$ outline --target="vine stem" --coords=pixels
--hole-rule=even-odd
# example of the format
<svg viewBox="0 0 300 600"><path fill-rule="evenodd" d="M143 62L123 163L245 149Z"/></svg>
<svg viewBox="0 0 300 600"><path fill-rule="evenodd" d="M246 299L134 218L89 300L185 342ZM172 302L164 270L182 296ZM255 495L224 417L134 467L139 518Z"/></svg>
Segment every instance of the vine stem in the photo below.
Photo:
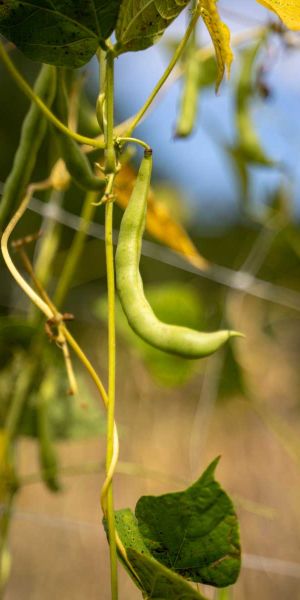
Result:
<svg viewBox="0 0 300 600"><path fill-rule="evenodd" d="M44 189L48 188L49 180L39 183L30 185L20 206L5 229L1 239L1 249L4 260L8 268L16 282L30 299L48 319L58 319L58 317L62 317L40 283L34 276L34 281L43 297L42 299L24 279L15 266L10 256L8 248L8 244L11 234L24 213L27 207L33 192L37 189ZM106 409L108 410L109 404L109 398L101 381L97 373L85 354L65 325L62 320L59 324L61 334L65 337L70 346L84 366L93 380L100 394ZM102 489L107 490L112 479L114 470L118 460L119 446L118 435L116 425L113 421L112 429L113 449L109 466L104 484ZM126 552L120 540L118 546L120 553L126 555ZM34 275L32 270L30 270L30 276ZM112 177L109 184L112 185Z"/></svg>
<svg viewBox="0 0 300 600"><path fill-rule="evenodd" d="M46 302L38 295L21 275L15 266L10 256L8 249L8 242L11 234L24 213L35 190L46 189L49 187L49 179L43 182L35 184L31 184L27 189L26 193L19 207L4 231L1 240L1 249L4 260L8 268L18 285L22 288L25 293L32 301L45 315L48 319L52 319L54 316L53 312Z"/></svg>
<svg viewBox="0 0 300 600"><path fill-rule="evenodd" d="M119 444L117 428L114 419L114 402L110 406L110 398L107 394L99 376L83 351L61 319L59 323L59 330L84 366L93 380L110 415L108 419L110 440L109 451L107 458L106 478L103 485L103 497L107 499L107 511L102 512L109 514L113 517L114 536L112 545L114 549L114 568L112 577L114 582L114 590L117 583L117 554L116 547L131 571L135 574L127 558L126 550L115 529L113 502L111 483L118 459L119 451ZM34 281L43 297L38 295L21 275L13 263L8 250L9 239L14 229L24 213L34 191L38 189L46 189L49 185L49 179L43 182L30 185L21 204L4 231L1 240L1 248L4 260L15 281L32 301L48 319L55 319L62 317L44 289L34 276ZM112 368L110 379L110 390L114 400L115 346L114 303L110 321L112 326L109 346L113 351L110 361ZM110 242L110 252L108 252L110 268L110 284L113 288L113 299L114 297L114 280L112 230L112 203L108 201L107 208L111 207L111 218L108 210L108 238ZM109 177L107 189L109 193L113 184L114 174ZM112 596L113 600L117 600L118 596ZM35 275L31 268L30 275ZM112 503L112 510L109 508Z"/></svg>
<svg viewBox="0 0 300 600"><path fill-rule="evenodd" d="M112 479L115 466L112 469L112 458L114 454L114 424L115 402L115 383L116 361L115 320L115 284L114 267L113 244L113 202L109 199L105 207L105 236L106 258L107 282L108 306L108 353L109 357L108 372L108 398L107 421L106 473L106 478L101 491L101 504L104 514L107 519L109 539L111 570L111 588L112 600L117 600L118 594L117 560L116 541L116 536ZM106 192L108 198L111 193L115 175L114 173L109 176Z"/></svg>
<svg viewBox="0 0 300 600"><path fill-rule="evenodd" d="M57 342L62 351L65 363L66 371L69 382L69 394L74 395L78 393L78 387L68 347L64 333L62 330L62 325L59 314L55 306L52 302L43 286L37 278L34 271L31 263L22 245L18 250L25 269L31 278L37 290L42 298L52 311L55 319L58 321L57 326L58 335Z"/></svg>
<svg viewBox="0 0 300 600"><path fill-rule="evenodd" d="M149 144L138 138L132 137L117 137L115 140L116 145L120 145L124 143L133 143L139 145L143 148L147 150L149 150L151 149L149 145Z"/></svg>
<svg viewBox="0 0 300 600"><path fill-rule="evenodd" d="M61 122L39 97L34 92L30 85L25 80L15 66L8 55L2 43L0 43L0 57L5 66L17 84L27 97L35 103L43 113L46 118L57 128L65 134L82 144L87 144L96 148L104 148L103 140L86 137L74 132Z"/></svg>
<svg viewBox="0 0 300 600"><path fill-rule="evenodd" d="M105 136L106 140L105 159L105 172L109 174L115 173L116 169L116 158L114 144L114 72L114 56L112 52L108 50L106 58L106 86L105 109L106 116L105 123Z"/></svg>
<svg viewBox="0 0 300 600"><path fill-rule="evenodd" d="M31 300L49 320L58 316L59 314L55 306L48 296L44 289L43 292L44 300L39 296L25 280L21 275L15 266L10 256L8 249L8 242L13 231L18 222L24 214L33 192L37 189L46 189L48 183L48 179L45 182L33 184L29 187L25 196L18 209L7 226L1 238L1 249L4 260L8 268L16 282ZM65 338L93 380L100 394L106 409L108 408L108 397L104 387L97 373L84 353L63 322L60 322L60 329ZM117 430L114 424L114 439L115 443L112 464L116 464L118 456L118 450L119 446ZM41 285L35 278L35 282L41 291L43 289Z"/></svg>
<svg viewBox="0 0 300 600"><path fill-rule="evenodd" d="M125 132L125 137L130 137L133 131L143 117L167 79L181 56L186 46L192 32L200 16L200 8L198 2L197 5L190 21L188 27L171 60L169 64L161 77L146 101L139 111L134 117L126 133Z"/></svg>
<svg viewBox="0 0 300 600"><path fill-rule="evenodd" d="M120 541L116 532L113 490L112 480L116 464L113 464L113 458L115 454L114 441L115 417L115 387L116 365L115 312L115 284L113 242L113 211L112 190L117 169L113 130L114 126L114 56L112 51L108 50L106 54L105 87L104 121L105 151L105 172L107 176L107 183L104 196L107 201L105 207L105 247L107 282L108 314L108 395L107 418L106 465L106 477L101 490L100 501L104 516L106 520L109 544L111 591L111 600L118 600L118 570L117 547Z"/></svg>

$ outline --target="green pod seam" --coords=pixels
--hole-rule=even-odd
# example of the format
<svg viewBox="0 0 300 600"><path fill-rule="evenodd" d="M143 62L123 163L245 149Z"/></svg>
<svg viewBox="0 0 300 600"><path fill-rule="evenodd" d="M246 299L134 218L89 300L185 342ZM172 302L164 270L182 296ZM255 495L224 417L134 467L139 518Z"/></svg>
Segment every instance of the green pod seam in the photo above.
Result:
<svg viewBox="0 0 300 600"><path fill-rule="evenodd" d="M185 327L167 324L157 318L144 295L143 286L139 271L142 237L145 226L147 207L147 200L152 168L152 161L151 152L146 150L138 174L135 186L122 220L116 254L116 282L119 295L124 312L130 325L137 335L153 346L161 350L187 358L195 359L207 356L219 349L230 337L242 335L237 332L224 330L208 333L199 332Z"/></svg>
<svg viewBox="0 0 300 600"><path fill-rule="evenodd" d="M72 138L56 129L55 131L58 141L61 155L72 178L79 187L87 191L104 191L105 185L105 180L97 177L93 172L87 157L83 154L78 145ZM57 92L55 102L56 114L61 121L66 124L68 119L68 107L67 96L65 87L64 70L59 68L58 73L58 81Z"/></svg>
<svg viewBox="0 0 300 600"><path fill-rule="evenodd" d="M20 202L29 183L35 166L37 154L44 138L47 126L47 121L36 104L32 102L23 122L19 145L15 155L13 165L10 173L5 183L2 199L0 205L0 229L4 227ZM47 106L50 107L54 99L56 87L56 72L54 67L50 65L43 65L37 78L34 87L35 94L44 101Z"/></svg>

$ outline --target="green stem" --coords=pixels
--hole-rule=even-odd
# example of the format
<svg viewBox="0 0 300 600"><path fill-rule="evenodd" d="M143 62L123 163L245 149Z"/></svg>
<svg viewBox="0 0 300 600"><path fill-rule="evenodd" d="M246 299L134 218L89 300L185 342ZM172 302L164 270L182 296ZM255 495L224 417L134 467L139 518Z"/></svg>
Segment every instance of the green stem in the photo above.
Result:
<svg viewBox="0 0 300 600"><path fill-rule="evenodd" d="M105 135L106 143L105 158L106 156L105 168L106 174L115 173L116 169L116 158L114 144L114 69L114 57L113 53L109 51L106 58L107 63L106 66L106 96L105 101L106 111L106 120Z"/></svg>
<svg viewBox="0 0 300 600"><path fill-rule="evenodd" d="M197 8L193 14L187 29L183 38L177 48L169 64L148 98L144 104L135 116L132 121L125 135L126 137L130 137L133 131L140 121L150 106L172 71L183 52L186 46L190 36L197 22L200 15L199 11Z"/></svg>
<svg viewBox="0 0 300 600"><path fill-rule="evenodd" d="M108 305L108 351L109 355L108 374L108 402L107 425L106 469L108 475L113 457L115 439L114 435L115 427L114 421L115 405L115 381L116 359L115 324L115 286L114 267L113 244L113 202L108 200L106 205L105 224L106 267L107 271ZM117 560L116 537L113 494L112 480L107 487L105 506L109 537L111 569L111 584L112 600L117 600L118 594ZM109 178L106 193L110 195L114 179L114 173Z"/></svg>
<svg viewBox="0 0 300 600"><path fill-rule="evenodd" d="M104 148L103 141L83 136L71 130L58 119L47 106L34 92L34 91L24 79L20 73L16 68L6 52L2 44L0 42L0 58L15 81L20 88L40 109L48 120L57 128L65 134L80 143L89 145L98 148Z"/></svg>
<svg viewBox="0 0 300 600"><path fill-rule="evenodd" d="M53 300L54 304L59 308L61 307L67 295L69 289L80 258L82 253L83 248L89 225L92 219L96 209L95 202L99 192L89 191L86 195L81 214L81 224L80 228L75 235L70 249L69 250L66 261L55 292Z"/></svg>
<svg viewBox="0 0 300 600"><path fill-rule="evenodd" d="M149 145L149 144L138 138L132 137L117 137L115 141L116 144L130 143L134 143L139 145L144 148L144 149L149 150L151 149Z"/></svg>
<svg viewBox="0 0 300 600"><path fill-rule="evenodd" d="M105 193L107 200L105 211L105 243L106 259L108 306L108 391L107 424L106 465L106 479L103 485L101 495L101 503L104 515L107 520L110 558L111 588L111 600L118 600L117 540L115 524L114 505L112 479L115 466L117 437L114 419L115 407L115 381L116 359L115 324L115 287L113 241L113 203L110 199L116 171L116 156L114 144L114 58L112 51L108 51L106 57L105 100L104 130L106 146L105 153L105 171L108 177Z"/></svg>

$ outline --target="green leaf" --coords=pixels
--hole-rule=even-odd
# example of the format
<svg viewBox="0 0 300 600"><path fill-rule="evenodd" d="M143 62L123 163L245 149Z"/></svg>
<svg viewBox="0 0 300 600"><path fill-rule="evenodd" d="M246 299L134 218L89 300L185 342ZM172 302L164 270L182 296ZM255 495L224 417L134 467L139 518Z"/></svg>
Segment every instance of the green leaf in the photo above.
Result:
<svg viewBox="0 0 300 600"><path fill-rule="evenodd" d="M129 51L137 51L145 49L151 46L160 39L168 25L173 21L188 4L191 0L123 0L118 17L116 28L117 49L118 53Z"/></svg>
<svg viewBox="0 0 300 600"><path fill-rule="evenodd" d="M6 0L0 3L0 33L15 44L25 55L33 60L56 65L74 68L79 67L87 63L96 52L98 47L112 32L115 26L121 0L58 0Z"/></svg>
<svg viewBox="0 0 300 600"><path fill-rule="evenodd" d="M129 509L122 509L115 512L115 524L120 538L122 542L126 549L131 548L142 554L147 554L145 555L151 556L151 554L147 547L141 534L138 527L138 523L136 518L132 511L128 508Z"/></svg>
<svg viewBox="0 0 300 600"><path fill-rule="evenodd" d="M51 397L47 398L48 406L47 410L49 423L48 422L49 434L54 440L72 440L89 438L99 436L105 432L105 418L93 396L88 392L86 381L77 376L77 380L79 387L79 392L78 396L71 396L67 394L67 384L65 372L57 367L55 370L49 369L45 376L52 386L52 392ZM30 396L22 425L22 434L31 437L38 437L37 417L38 415L38 405L42 400L39 389Z"/></svg>
<svg viewBox="0 0 300 600"><path fill-rule="evenodd" d="M138 501L135 512L138 522L139 529L152 556L164 565L192 581L204 583L218 587L225 587L235 582L240 571L240 555L239 532L237 517L230 499L214 478L214 473L219 457L211 464L197 482L183 492L171 493L156 497L152 496L144 496Z"/></svg>
<svg viewBox="0 0 300 600"><path fill-rule="evenodd" d="M118 534L127 552L127 556L134 571L130 570L129 565L120 557L128 573L147 598L178 600L205 600L202 596L192 589L183 578L179 576L155 560L146 546L143 538L138 527L137 519L130 509L123 509L115 512L115 521Z"/></svg>
<svg viewBox="0 0 300 600"><path fill-rule="evenodd" d="M140 554L132 549L128 549L128 557L143 586L144 594L144 598L156 600L206 600L203 596L191 587L183 578L162 565L152 558L144 554Z"/></svg>

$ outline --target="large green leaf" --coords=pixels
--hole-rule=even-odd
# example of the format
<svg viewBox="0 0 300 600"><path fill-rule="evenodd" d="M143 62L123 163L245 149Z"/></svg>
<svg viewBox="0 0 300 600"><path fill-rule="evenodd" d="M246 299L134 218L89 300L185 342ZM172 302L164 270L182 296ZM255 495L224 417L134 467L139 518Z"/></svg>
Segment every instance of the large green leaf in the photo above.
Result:
<svg viewBox="0 0 300 600"><path fill-rule="evenodd" d="M161 37L168 26L180 13L191 0L123 0L120 10L116 28L117 48L119 53L127 51L136 51L145 49L151 46Z"/></svg>
<svg viewBox="0 0 300 600"><path fill-rule="evenodd" d="M56 65L75 68L85 65L95 53L100 43L104 41L112 32L115 26L121 0L4 0L0 5L0 33L15 44L27 56L33 60Z"/></svg>
<svg viewBox="0 0 300 600"><path fill-rule="evenodd" d="M152 556L164 565L188 579L192 581L204 583L218 587L225 587L235 582L240 571L240 555L239 532L237 517L230 499L214 478L214 472L219 459L217 458L207 469L197 482L183 492L171 493L156 497L152 496L144 496L138 501L135 512L138 522L139 529Z"/></svg>

